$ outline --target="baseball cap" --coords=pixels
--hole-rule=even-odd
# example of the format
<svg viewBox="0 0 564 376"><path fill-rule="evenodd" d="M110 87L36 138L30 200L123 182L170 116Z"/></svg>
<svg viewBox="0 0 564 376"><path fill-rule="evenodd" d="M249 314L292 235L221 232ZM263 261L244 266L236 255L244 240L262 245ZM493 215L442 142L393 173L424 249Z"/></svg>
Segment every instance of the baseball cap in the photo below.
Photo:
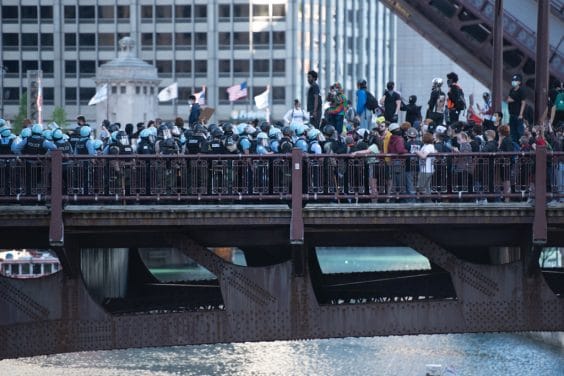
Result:
<svg viewBox="0 0 564 376"><path fill-rule="evenodd" d="M519 74L514 74L512 77L512 81L517 81L522 82L522 76Z"/></svg>
<svg viewBox="0 0 564 376"><path fill-rule="evenodd" d="M397 123L391 123L388 128L389 131L391 132L400 128L399 124Z"/></svg>
<svg viewBox="0 0 564 376"><path fill-rule="evenodd" d="M441 125L440 125L436 127L435 132L436 133L442 134L446 132L447 128Z"/></svg>
<svg viewBox="0 0 564 376"><path fill-rule="evenodd" d="M406 133L408 137L417 137L417 133L418 134L416 129L412 127L413 128L409 128Z"/></svg>

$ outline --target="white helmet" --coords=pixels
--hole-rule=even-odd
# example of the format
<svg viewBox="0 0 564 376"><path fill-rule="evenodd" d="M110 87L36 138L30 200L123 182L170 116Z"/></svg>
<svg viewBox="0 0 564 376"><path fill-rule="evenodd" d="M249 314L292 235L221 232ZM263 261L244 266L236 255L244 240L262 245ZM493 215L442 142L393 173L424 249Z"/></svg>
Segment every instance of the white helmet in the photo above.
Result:
<svg viewBox="0 0 564 376"><path fill-rule="evenodd" d="M264 132L260 132L259 134L258 132L257 139L261 140L259 139L268 139L268 135Z"/></svg>
<svg viewBox="0 0 564 376"><path fill-rule="evenodd" d="M440 86L438 87L442 86L443 82L444 81L440 78L433 78L432 82L433 86Z"/></svg>
<svg viewBox="0 0 564 376"><path fill-rule="evenodd" d="M318 137L320 133L319 129L313 128L307 132L307 136L309 140L316 140Z"/></svg>

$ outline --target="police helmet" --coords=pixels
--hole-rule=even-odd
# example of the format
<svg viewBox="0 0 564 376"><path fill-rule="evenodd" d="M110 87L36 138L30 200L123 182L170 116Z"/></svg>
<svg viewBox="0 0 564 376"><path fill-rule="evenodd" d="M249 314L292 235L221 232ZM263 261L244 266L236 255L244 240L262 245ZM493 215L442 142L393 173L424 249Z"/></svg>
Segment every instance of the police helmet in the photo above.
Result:
<svg viewBox="0 0 564 376"><path fill-rule="evenodd" d="M41 124L37 124L37 123L33 125L31 129L31 133L34 135L41 135L43 132L43 128Z"/></svg>
<svg viewBox="0 0 564 376"><path fill-rule="evenodd" d="M121 125L118 123L114 123L110 125L109 124L108 131L111 133L118 131L119 131Z"/></svg>
<svg viewBox="0 0 564 376"><path fill-rule="evenodd" d="M2 129L1 129L0 133L1 137L5 138L9 138L12 135L11 130L11 129L6 127Z"/></svg>
<svg viewBox="0 0 564 376"><path fill-rule="evenodd" d="M0 128L5 127L7 124L5 120L1 118L0 119Z"/></svg>
<svg viewBox="0 0 564 376"><path fill-rule="evenodd" d="M115 131L111 133L111 139L112 141L117 142L118 138L118 132L120 131Z"/></svg>
<svg viewBox="0 0 564 376"><path fill-rule="evenodd" d="M286 127L282 128L282 134L287 137L291 137L292 135L292 129L288 126L284 126Z"/></svg>
<svg viewBox="0 0 564 376"><path fill-rule="evenodd" d="M64 135L61 129L59 128L57 129L55 129L52 134L53 139L56 141L60 140L64 138Z"/></svg>
<svg viewBox="0 0 564 376"><path fill-rule="evenodd" d="M268 132L270 128L270 124L267 122L265 121L261 123L259 129L263 132L268 133Z"/></svg>
<svg viewBox="0 0 564 376"><path fill-rule="evenodd" d="M269 137L272 139L277 139L281 138L282 134L282 132L279 128L273 127L271 127L268 133Z"/></svg>
<svg viewBox="0 0 564 376"><path fill-rule="evenodd" d="M89 137L91 133L91 128L89 126L85 125L80 128L80 137L85 138L85 137Z"/></svg>
<svg viewBox="0 0 564 376"><path fill-rule="evenodd" d="M296 132L295 130L297 136L300 136L304 134L307 130L307 126L303 125L302 125L298 127L297 126Z"/></svg>
<svg viewBox="0 0 564 376"><path fill-rule="evenodd" d="M438 86L438 87L442 86L443 82L444 81L440 78L433 78L432 82L433 86Z"/></svg>
<svg viewBox="0 0 564 376"><path fill-rule="evenodd" d="M268 135L264 132L259 132L257 135L257 139L261 140L266 139L268 139Z"/></svg>
<svg viewBox="0 0 564 376"><path fill-rule="evenodd" d="M219 138L223 136L223 131L218 127L217 127L211 131L211 133L212 137L217 138Z"/></svg>
<svg viewBox="0 0 564 376"><path fill-rule="evenodd" d="M333 136L333 135L335 132L335 127L332 125L326 125L323 129L323 134L327 136Z"/></svg>
<svg viewBox="0 0 564 376"><path fill-rule="evenodd" d="M51 141L53 140L53 131L49 129L45 130L44 130L42 134L43 137L48 140Z"/></svg>
<svg viewBox="0 0 564 376"><path fill-rule="evenodd" d="M256 128L249 124L244 128L244 132L249 135L252 135L256 133Z"/></svg>
<svg viewBox="0 0 564 376"><path fill-rule="evenodd" d="M92 145L95 150L102 150L103 144L104 143L100 140L94 140Z"/></svg>
<svg viewBox="0 0 564 376"><path fill-rule="evenodd" d="M27 138L31 136L31 132L32 133L30 128L25 128L21 131L20 136L22 138Z"/></svg>
<svg viewBox="0 0 564 376"><path fill-rule="evenodd" d="M194 129L194 133L203 133L205 130L203 126L203 125L198 123L198 124L195 125L193 131Z"/></svg>
<svg viewBox="0 0 564 376"><path fill-rule="evenodd" d="M223 131L226 133L232 133L233 131L233 125L231 123L227 122L223 124Z"/></svg>
<svg viewBox="0 0 564 376"><path fill-rule="evenodd" d="M313 128L307 132L307 136L309 140L316 140L318 137L320 133L319 129Z"/></svg>

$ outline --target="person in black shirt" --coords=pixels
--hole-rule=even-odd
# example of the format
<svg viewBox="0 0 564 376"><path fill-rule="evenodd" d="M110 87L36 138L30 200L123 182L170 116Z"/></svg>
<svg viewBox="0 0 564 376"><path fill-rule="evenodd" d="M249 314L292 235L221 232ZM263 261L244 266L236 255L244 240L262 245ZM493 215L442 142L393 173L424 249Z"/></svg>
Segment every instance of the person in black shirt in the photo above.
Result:
<svg viewBox="0 0 564 376"><path fill-rule="evenodd" d="M393 123L398 121L398 117L401 106L401 95L394 90L395 83L391 81L387 83L387 89L384 93L383 97L380 99L380 103L384 108L384 116L386 120Z"/></svg>
<svg viewBox="0 0 564 376"><path fill-rule="evenodd" d="M412 94L409 98L409 102L402 111L406 111L406 116L405 120L408 122L414 127L418 129L420 123L422 119L421 112L421 107L416 104L417 100L417 96Z"/></svg>
<svg viewBox="0 0 564 376"><path fill-rule="evenodd" d="M310 85L307 95L307 110L309 113L310 118L310 122L315 128L319 128L320 121L321 115L321 105L322 107L319 85L318 87L317 80L318 76L316 71L310 70L307 75L307 80Z"/></svg>
<svg viewBox="0 0 564 376"><path fill-rule="evenodd" d="M512 87L509 92L508 99L507 97L509 116L510 114L509 122L511 138L513 141L518 143L520 138L524 134L523 123L523 117L526 105L526 98L524 90L521 86L522 78L520 74L513 75L511 83Z"/></svg>

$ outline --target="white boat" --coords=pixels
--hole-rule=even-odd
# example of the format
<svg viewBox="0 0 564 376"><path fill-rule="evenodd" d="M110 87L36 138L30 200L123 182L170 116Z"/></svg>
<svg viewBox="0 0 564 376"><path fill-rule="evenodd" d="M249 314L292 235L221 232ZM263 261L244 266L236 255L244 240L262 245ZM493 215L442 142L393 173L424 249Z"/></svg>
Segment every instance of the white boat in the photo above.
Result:
<svg viewBox="0 0 564 376"><path fill-rule="evenodd" d="M22 279L37 278L52 274L60 270L61 268L58 258L54 257L50 252L41 250L29 250L23 249L21 250L4 250L0 251L0 275L8 277Z"/></svg>

